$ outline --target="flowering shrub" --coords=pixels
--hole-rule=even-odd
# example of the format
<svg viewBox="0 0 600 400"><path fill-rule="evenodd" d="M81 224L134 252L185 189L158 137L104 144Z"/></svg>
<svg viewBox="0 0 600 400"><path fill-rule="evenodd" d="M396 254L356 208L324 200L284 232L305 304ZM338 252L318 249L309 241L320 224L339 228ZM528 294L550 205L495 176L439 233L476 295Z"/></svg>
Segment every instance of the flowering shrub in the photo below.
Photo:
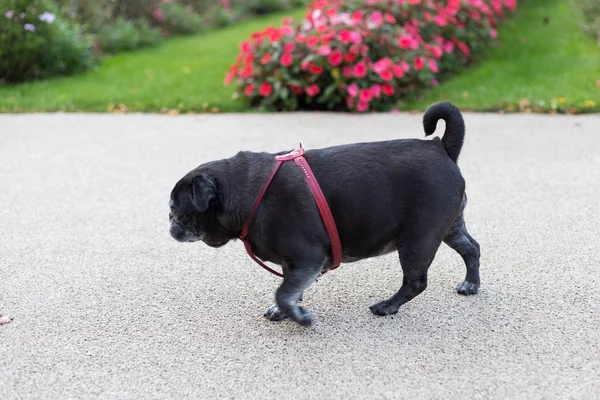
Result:
<svg viewBox="0 0 600 400"><path fill-rule="evenodd" d="M253 34L250 39L241 44L241 51L235 63L227 72L225 83L235 82L239 94L249 99L252 104L271 110L293 110L299 108L360 111L393 109L400 99L418 94L463 67L470 61L472 53L485 46L497 36L496 27L507 11L515 10L517 0L317 0L310 6L302 25L293 25L291 19L285 19L279 28L269 27Z"/></svg>
<svg viewBox="0 0 600 400"><path fill-rule="evenodd" d="M581 10L583 18L582 28L588 35L597 40L598 45L600 46L600 0L576 0L575 3Z"/></svg>
<svg viewBox="0 0 600 400"><path fill-rule="evenodd" d="M152 15L155 24L161 27L166 36L173 34L190 34L199 32L203 29L204 25L201 17L192 10L191 6L184 6L172 0L161 0L156 6Z"/></svg>
<svg viewBox="0 0 600 400"><path fill-rule="evenodd" d="M84 70L94 64L94 56L90 41L82 35L78 26L68 22L56 15L53 5L49 0L9 0L2 3L6 9L0 11L0 82L15 82L58 75L65 75Z"/></svg>
<svg viewBox="0 0 600 400"><path fill-rule="evenodd" d="M157 28L151 27L146 19L140 19L136 21L129 20L119 17L113 25L106 26L99 31L97 38L99 44L102 50L107 53L115 53L129 51L141 48L155 45L162 40L162 32Z"/></svg>
<svg viewBox="0 0 600 400"><path fill-rule="evenodd" d="M302 5L303 2L298 0L233 0L233 6L237 6L242 7L244 11L251 15L261 15L283 11Z"/></svg>

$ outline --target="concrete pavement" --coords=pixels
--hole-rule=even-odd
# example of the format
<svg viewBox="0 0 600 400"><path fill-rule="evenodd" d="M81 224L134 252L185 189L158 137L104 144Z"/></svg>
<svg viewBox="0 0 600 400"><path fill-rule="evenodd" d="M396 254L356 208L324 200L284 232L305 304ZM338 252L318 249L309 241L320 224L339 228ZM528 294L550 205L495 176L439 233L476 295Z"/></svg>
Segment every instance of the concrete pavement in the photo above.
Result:
<svg viewBox="0 0 600 400"><path fill-rule="evenodd" d="M467 181L469 204L466 213L467 227L482 246L481 294L466 299L453 291L466 272L460 256L443 245L430 269L428 289L390 318L373 317L367 306L399 289L401 273L395 254L344 266L322 278L306 292L304 302L315 314L314 326L307 329L290 322L272 323L262 317L280 280L252 263L239 241L217 251L200 244L180 244L171 239L167 230L168 196L175 181L201 162L231 156L240 149L276 151L293 148L300 139L309 148L360 141L422 136L421 115L396 114L357 116L317 114L180 116L106 115L0 115L0 313L16 317L11 324L0 326L0 398L89 399L241 398L246 399L406 399L410 398L541 399L594 399L600 392L600 116L466 115L467 137L459 162Z"/></svg>

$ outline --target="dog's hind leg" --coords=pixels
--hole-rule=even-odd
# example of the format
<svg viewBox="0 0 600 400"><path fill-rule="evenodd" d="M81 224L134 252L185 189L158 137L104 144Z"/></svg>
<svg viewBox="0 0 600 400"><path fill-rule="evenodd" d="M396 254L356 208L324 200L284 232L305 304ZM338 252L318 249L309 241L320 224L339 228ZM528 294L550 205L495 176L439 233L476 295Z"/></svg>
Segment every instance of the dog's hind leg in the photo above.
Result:
<svg viewBox="0 0 600 400"><path fill-rule="evenodd" d="M464 281L458 285L456 289L458 293L465 295L477 294L480 284L479 268L480 264L480 247L476 240L471 237L466 228L462 210L454 222L444 240L446 244L457 252L463 259L466 266L466 277ZM466 204L466 196L463 205L463 210Z"/></svg>
<svg viewBox="0 0 600 400"><path fill-rule="evenodd" d="M303 326L310 326L312 322L312 314L298 305L301 300L304 290L310 286L318 277L323 269L321 263L311 263L304 262L300 263L290 263L284 267L284 275L283 282L276 292L276 305L271 306L264 315L272 321L282 320L288 317Z"/></svg>
<svg viewBox="0 0 600 400"><path fill-rule="evenodd" d="M441 243L441 238L436 239L430 235L416 239L409 240L401 238L397 239L399 256L403 272L403 282L399 291L387 300L381 301L370 306L371 311L375 314L381 316L391 315L397 313L401 305L409 301L424 291L427 286L427 273L430 266Z"/></svg>

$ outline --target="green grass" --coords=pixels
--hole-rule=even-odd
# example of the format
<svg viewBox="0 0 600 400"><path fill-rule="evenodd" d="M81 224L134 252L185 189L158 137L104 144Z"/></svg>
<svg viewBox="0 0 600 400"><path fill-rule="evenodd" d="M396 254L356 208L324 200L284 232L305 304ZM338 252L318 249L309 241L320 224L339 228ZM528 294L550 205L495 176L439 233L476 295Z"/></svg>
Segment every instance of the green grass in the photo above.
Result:
<svg viewBox="0 0 600 400"><path fill-rule="evenodd" d="M269 25L279 26L283 16L302 17L306 10L301 9L296 11L270 15L197 36L171 39L154 48L105 58L96 70L78 76L0 87L0 112L63 111L106 111L122 104L130 111L158 111L165 109L184 111L201 111L215 107L223 111L243 111L244 103L232 101L233 85L225 88L223 81L226 70L235 60L239 50L239 44L253 32Z"/></svg>
<svg viewBox="0 0 600 400"><path fill-rule="evenodd" d="M585 35L580 27L580 15L570 4L571 0L520 0L516 14L500 26L499 37L501 44L476 55L475 65L454 78L427 93L422 100L407 104L402 108L422 110L434 101L445 100L453 102L462 109L482 111L531 109L535 111L550 111L555 107L557 111L600 112L600 90L595 83L600 77L600 50L595 42ZM550 19L547 25L542 22L546 16Z"/></svg>
<svg viewBox="0 0 600 400"><path fill-rule="evenodd" d="M477 54L472 67L427 93L422 100L404 104L401 108L422 110L437 100L450 100L464 110L490 111L507 110L578 112L600 112L600 89L595 84L600 78L600 50L594 41L585 36L579 26L580 16L570 4L570 0L529 0L519 2L517 13L502 24L499 30L500 43ZM257 19L220 30L194 37L172 39L152 49L106 58L97 69L84 75L12 86L0 87L0 112L47 111L108 111L122 104L130 111L160 111L164 109L184 111L201 111L217 108L221 111L248 111L243 102L232 101L233 85L225 88L223 80L226 69L234 60L238 52L238 44L253 32L271 24L278 25L285 13ZM305 11L301 9L290 14L299 19ZM549 18L549 24L542 23L545 17Z"/></svg>

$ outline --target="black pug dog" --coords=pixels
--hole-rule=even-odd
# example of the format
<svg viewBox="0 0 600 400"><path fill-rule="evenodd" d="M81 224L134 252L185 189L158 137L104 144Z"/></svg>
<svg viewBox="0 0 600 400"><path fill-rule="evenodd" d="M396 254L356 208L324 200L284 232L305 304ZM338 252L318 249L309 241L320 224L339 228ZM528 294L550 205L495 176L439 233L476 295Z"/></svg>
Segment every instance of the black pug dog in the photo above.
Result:
<svg viewBox="0 0 600 400"><path fill-rule="evenodd" d="M422 118L426 136L433 133L440 118L447 124L442 140L405 139L344 145L306 151L305 156L321 187L336 223L342 247L342 262L352 262L397 250L403 272L402 287L392 296L369 307L374 314L384 316L398 313L399 307L425 290L428 270L441 243L446 243L462 257L466 265L466 279L456 287L459 294L468 295L477 293L480 285L479 270L480 247L464 226L463 211L466 205L465 182L457 165L457 160L464 141L465 128L461 112L447 101L430 105ZM265 316L272 320L281 320L288 317L306 327L312 323L312 314L298 305L304 292L323 272L332 267L331 242L314 199L301 170L294 162L285 162L271 183L250 226L247 238L255 255L261 259L281 266L285 278L275 294L276 304L270 307ZM201 240L211 247L220 247L239 236L260 191L276 162L275 157L288 151L276 154L240 152L232 158L206 163L189 172L175 186L171 194L169 219L171 236L182 243Z"/></svg>

